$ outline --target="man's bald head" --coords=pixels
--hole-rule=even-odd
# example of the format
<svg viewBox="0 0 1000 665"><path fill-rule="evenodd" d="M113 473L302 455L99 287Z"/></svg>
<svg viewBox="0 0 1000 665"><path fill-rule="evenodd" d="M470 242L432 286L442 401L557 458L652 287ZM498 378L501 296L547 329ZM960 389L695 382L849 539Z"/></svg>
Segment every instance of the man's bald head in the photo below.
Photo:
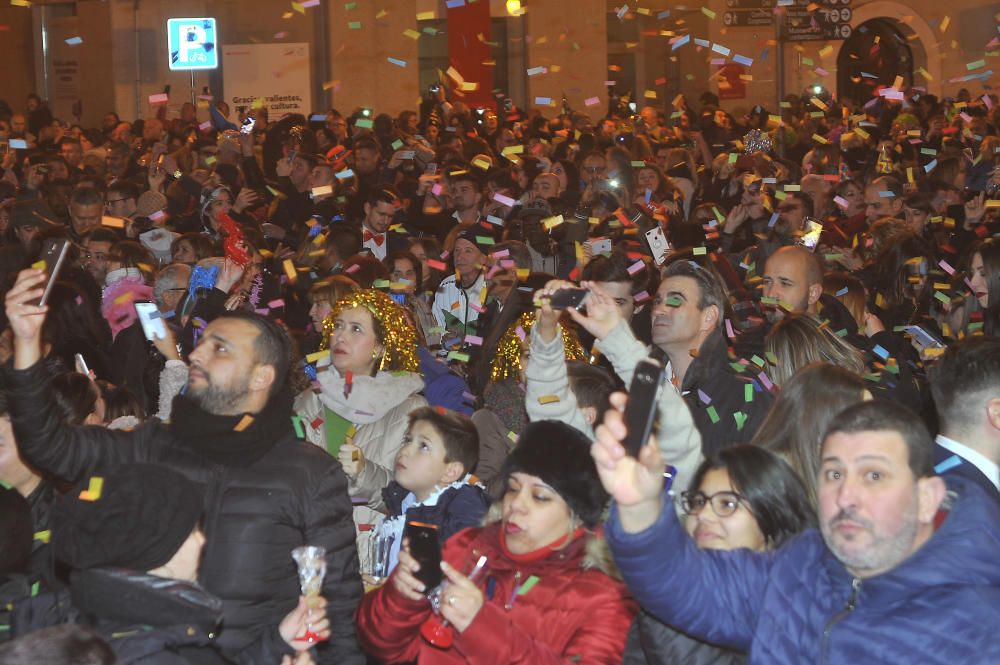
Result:
<svg viewBox="0 0 1000 665"><path fill-rule="evenodd" d="M781 310L786 308L793 312L805 312L816 313L816 307L822 292L823 273L821 264L814 254L801 246L787 246L781 248L772 254L765 263L763 283L763 295L778 302L779 306L768 311L769 319L779 318L782 314Z"/></svg>

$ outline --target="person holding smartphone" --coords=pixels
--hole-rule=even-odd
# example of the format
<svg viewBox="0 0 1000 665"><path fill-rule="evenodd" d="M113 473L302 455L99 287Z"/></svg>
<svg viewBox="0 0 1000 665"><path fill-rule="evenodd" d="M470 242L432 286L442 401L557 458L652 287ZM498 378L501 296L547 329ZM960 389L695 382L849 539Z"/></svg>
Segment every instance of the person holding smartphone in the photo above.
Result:
<svg viewBox="0 0 1000 665"><path fill-rule="evenodd" d="M422 546L417 561L406 540L397 566L388 583L365 597L358 614L358 636L368 655L383 662L458 663L495 662L543 665L568 662L615 665L620 664L627 630L636 609L600 554L604 543L594 528L599 522L607 496L600 487L594 462L586 455L591 441L574 428L552 420L529 424L503 468L504 488L500 501L491 508L485 527L467 529L450 538L439 558L445 581L440 593L440 619L448 622L454 634L451 646L433 646L420 629L435 613L426 595L433 590L420 581L421 566L437 563ZM486 569L472 580L469 574L484 555Z"/></svg>

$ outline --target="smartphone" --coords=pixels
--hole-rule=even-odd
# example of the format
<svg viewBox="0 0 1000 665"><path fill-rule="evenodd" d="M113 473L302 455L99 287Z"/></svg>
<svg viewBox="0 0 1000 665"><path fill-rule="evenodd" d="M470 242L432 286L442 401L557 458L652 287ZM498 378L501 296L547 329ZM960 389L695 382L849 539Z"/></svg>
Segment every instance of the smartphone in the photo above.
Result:
<svg viewBox="0 0 1000 665"><path fill-rule="evenodd" d="M88 376L90 375L90 371L88 366L82 354L78 353L75 356L75 363L76 371L81 374Z"/></svg>
<svg viewBox="0 0 1000 665"><path fill-rule="evenodd" d="M150 301L135 301L134 306L141 326L144 334L148 341L152 341L166 338L167 333L164 321L155 303Z"/></svg>
<svg viewBox="0 0 1000 665"><path fill-rule="evenodd" d="M584 303L585 299L589 292L587 289L579 288L569 288L558 291L550 297L550 306L555 310L561 310L569 308L574 308L579 309Z"/></svg>
<svg viewBox="0 0 1000 665"><path fill-rule="evenodd" d="M907 325L901 329L912 337L912 345L918 350L926 348L945 348L943 341L938 338L923 327L918 325Z"/></svg>
<svg viewBox="0 0 1000 665"><path fill-rule="evenodd" d="M398 155L401 160L413 160L415 155L415 150L404 150L400 151Z"/></svg>
<svg viewBox="0 0 1000 665"><path fill-rule="evenodd" d="M38 303L39 306L44 306L47 302L49 296L53 287L66 260L70 246L70 242L66 239L56 239L44 250L41 258L45 263L45 269L48 275L43 294Z"/></svg>
<svg viewBox="0 0 1000 665"><path fill-rule="evenodd" d="M637 364L629 390L624 419L627 431L623 445L627 454L637 459L642 448L648 441L652 433L656 417L660 392L664 373L664 366L653 358L645 358Z"/></svg>
<svg viewBox="0 0 1000 665"><path fill-rule="evenodd" d="M9 145L10 149L18 149L27 150L28 146L27 141L23 139L9 139Z"/></svg>
<svg viewBox="0 0 1000 665"><path fill-rule="evenodd" d="M240 131L243 134L249 134L252 132L255 125L255 119L249 115L243 122Z"/></svg>
<svg viewBox="0 0 1000 665"><path fill-rule="evenodd" d="M409 522L405 525L404 537L408 539L410 555L419 563L420 569L415 575L425 586L425 593L428 593L442 583L443 575L440 567L441 561L441 548L437 526L419 522Z"/></svg>
<svg viewBox="0 0 1000 665"><path fill-rule="evenodd" d="M427 164L424 173L426 175L435 175L437 172L438 165L433 162Z"/></svg>
<svg viewBox="0 0 1000 665"><path fill-rule="evenodd" d="M594 238L585 242L591 249L591 255L594 257L601 255L610 255L612 251L612 240L609 238Z"/></svg>
<svg viewBox="0 0 1000 665"><path fill-rule="evenodd" d="M652 253L652 255L657 265L663 265L671 248L661 228L656 227L647 231L645 234L646 241Z"/></svg>
<svg viewBox="0 0 1000 665"><path fill-rule="evenodd" d="M800 241L801 245L810 251L814 251L818 244L823 231L823 225L815 219L806 218L805 223L805 231Z"/></svg>

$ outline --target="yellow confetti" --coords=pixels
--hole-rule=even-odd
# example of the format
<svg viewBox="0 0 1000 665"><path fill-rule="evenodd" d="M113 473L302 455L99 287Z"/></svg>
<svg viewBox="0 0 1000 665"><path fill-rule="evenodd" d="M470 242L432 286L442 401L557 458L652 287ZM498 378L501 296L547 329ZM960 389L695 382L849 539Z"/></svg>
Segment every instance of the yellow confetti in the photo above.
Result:
<svg viewBox="0 0 1000 665"><path fill-rule="evenodd" d="M233 429L237 432L241 432L248 428L252 424L254 420L253 416L249 414L245 414L241 420L237 423Z"/></svg>
<svg viewBox="0 0 1000 665"><path fill-rule="evenodd" d="M411 29L407 29L403 31L404 36L405 36L415 40L419 39L421 35L418 31Z"/></svg>
<svg viewBox="0 0 1000 665"><path fill-rule="evenodd" d="M555 395L545 395L547 396L542 396L538 398L538 402L543 405L552 403L556 403L561 401L559 397Z"/></svg>
<svg viewBox="0 0 1000 665"><path fill-rule="evenodd" d="M79 499L92 502L100 499L103 489L103 478L99 476L94 476L89 479L88 489L80 492Z"/></svg>
<svg viewBox="0 0 1000 665"><path fill-rule="evenodd" d="M945 16L942 20L940 26L940 30L942 33L946 31L950 24L950 16Z"/></svg>

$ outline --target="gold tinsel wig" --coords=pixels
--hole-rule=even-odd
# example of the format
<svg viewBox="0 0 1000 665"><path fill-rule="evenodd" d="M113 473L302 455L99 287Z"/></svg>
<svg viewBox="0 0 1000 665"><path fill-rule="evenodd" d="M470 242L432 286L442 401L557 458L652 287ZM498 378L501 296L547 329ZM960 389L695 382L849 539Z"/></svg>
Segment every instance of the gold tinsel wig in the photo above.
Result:
<svg viewBox="0 0 1000 665"><path fill-rule="evenodd" d="M368 311L378 323L384 332L382 339L377 340L385 347L379 369L387 371L419 372L419 364L416 348L416 329L407 321L403 308L382 291L371 289L363 289L348 294L335 303L329 315L323 320L323 343L325 348L332 333L335 319L343 310L361 307Z"/></svg>
<svg viewBox="0 0 1000 665"><path fill-rule="evenodd" d="M509 327L500 340L497 352L491 364L491 381L499 381L511 378L519 378L521 374L522 336L525 344L529 344L529 333L535 322L535 316L532 311L521 315L517 321ZM560 326L566 359L571 360L583 360L587 357L575 333L569 330L564 326Z"/></svg>

